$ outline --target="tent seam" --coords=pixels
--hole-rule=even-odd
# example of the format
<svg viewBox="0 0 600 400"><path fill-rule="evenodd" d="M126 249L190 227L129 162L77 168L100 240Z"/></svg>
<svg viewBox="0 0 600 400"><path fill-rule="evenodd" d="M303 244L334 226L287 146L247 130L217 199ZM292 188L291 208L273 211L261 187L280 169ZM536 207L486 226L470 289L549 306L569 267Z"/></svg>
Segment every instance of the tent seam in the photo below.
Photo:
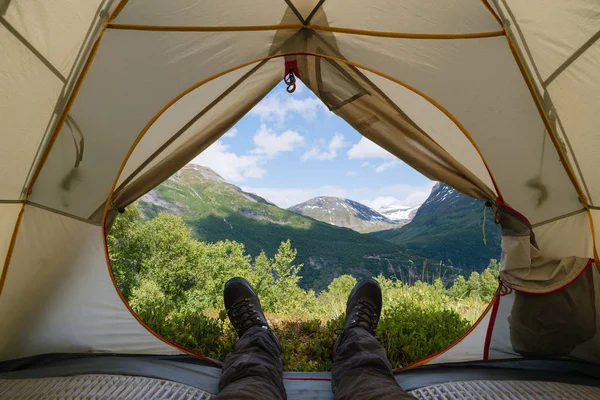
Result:
<svg viewBox="0 0 600 400"><path fill-rule="evenodd" d="M501 28L503 26L502 22L500 18L492 8L490 4L489 4L487 0L481 0L481 2L487 9L498 23Z"/></svg>
<svg viewBox="0 0 600 400"><path fill-rule="evenodd" d="M321 8L325 1L326 0L319 0L319 4L318 2L317 4L309 14L305 20L304 22L305 24L309 24L312 18L316 13Z"/></svg>
<svg viewBox="0 0 600 400"><path fill-rule="evenodd" d="M284 1L292 11L297 18L303 25L306 23L304 19L300 13L291 0L284 0Z"/></svg>
<svg viewBox="0 0 600 400"><path fill-rule="evenodd" d="M24 46L51 72L64 84L65 84L67 80L57 68L37 49L16 29L2 16L0 14L0 24L5 27L7 31L19 41Z"/></svg>
<svg viewBox="0 0 600 400"><path fill-rule="evenodd" d="M544 87L548 87L556 78L570 66L584 53L600 39L600 30L591 37L566 60L542 83Z"/></svg>
<svg viewBox="0 0 600 400"><path fill-rule="evenodd" d="M587 209L583 208L580 209L566 214L565 214L546 220L536 223L531 225L532 228L536 228L547 224L579 214L587 211Z"/></svg>

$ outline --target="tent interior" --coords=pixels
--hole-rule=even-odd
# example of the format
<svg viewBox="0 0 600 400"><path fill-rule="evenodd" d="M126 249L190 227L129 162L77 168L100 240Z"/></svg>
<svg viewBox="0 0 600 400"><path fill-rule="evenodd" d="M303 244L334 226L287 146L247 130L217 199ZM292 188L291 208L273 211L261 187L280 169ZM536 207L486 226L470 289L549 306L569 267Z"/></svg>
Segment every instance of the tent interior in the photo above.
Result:
<svg viewBox="0 0 600 400"><path fill-rule="evenodd" d="M449 184L462 193L489 202L502 229L501 285L487 310L470 332L445 350L397 372L398 381L420 398L467 398L468 393L500 397L505 392L528 398L539 392L573 398L600 398L600 333L598 327L600 296L597 245L600 185L595 163L600 141L600 3L595 0L457 0L441 2L432 0L255 0L87 0L0 0L0 141L0 253L4 255L0 285L0 397L33 396L71 388L70 397L110 394L109 390L130 390L132 398L208 398L215 393L220 370L211 361L168 342L149 329L133 312L114 282L105 237L116 213L158 185L217 140L284 78L291 86L299 78L325 105L362 134L429 178ZM286 382L289 398L332 398L327 373L287 373Z"/></svg>

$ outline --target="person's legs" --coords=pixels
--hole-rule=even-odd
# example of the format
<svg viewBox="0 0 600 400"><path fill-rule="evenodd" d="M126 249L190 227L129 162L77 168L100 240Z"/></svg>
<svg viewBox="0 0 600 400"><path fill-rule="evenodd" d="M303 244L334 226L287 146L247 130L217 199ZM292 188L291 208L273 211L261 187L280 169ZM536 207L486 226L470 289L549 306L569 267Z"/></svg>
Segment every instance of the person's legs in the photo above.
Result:
<svg viewBox="0 0 600 400"><path fill-rule="evenodd" d="M360 399L416 399L399 387L393 375L392 368L385 351L375 336L375 331L380 315L382 302L380 286L375 280L370 279L359 282L352 291L349 297L346 310L346 318L343 332L338 338L334 347L334 361L332 369L332 388L335 400Z"/></svg>
<svg viewBox="0 0 600 400"><path fill-rule="evenodd" d="M226 309L231 322L240 338L233 352L226 357L219 383L220 392L215 398L219 400L242 399L287 399L282 379L283 370L280 343L269 327L261 308L258 297L248 282L241 278L234 278L226 283L224 296Z"/></svg>

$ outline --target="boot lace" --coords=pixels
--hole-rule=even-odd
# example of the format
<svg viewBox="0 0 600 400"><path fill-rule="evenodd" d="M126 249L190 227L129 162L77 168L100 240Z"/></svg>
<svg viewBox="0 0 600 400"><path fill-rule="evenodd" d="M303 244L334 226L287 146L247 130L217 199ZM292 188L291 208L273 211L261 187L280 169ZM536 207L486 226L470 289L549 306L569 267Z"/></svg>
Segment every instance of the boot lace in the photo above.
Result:
<svg viewBox="0 0 600 400"><path fill-rule="evenodd" d="M245 298L233 304L229 309L229 316L233 325L234 325L239 332L244 332L251 327L256 326L265 326L264 322L260 318L253 303L251 303L249 298Z"/></svg>
<svg viewBox="0 0 600 400"><path fill-rule="evenodd" d="M359 304L355 306L354 310L356 310L353 321L349 324L348 328L355 327L359 326L365 329L373 335L375 336L375 331L378 321L378 312L377 307L367 301L363 300L358 300Z"/></svg>

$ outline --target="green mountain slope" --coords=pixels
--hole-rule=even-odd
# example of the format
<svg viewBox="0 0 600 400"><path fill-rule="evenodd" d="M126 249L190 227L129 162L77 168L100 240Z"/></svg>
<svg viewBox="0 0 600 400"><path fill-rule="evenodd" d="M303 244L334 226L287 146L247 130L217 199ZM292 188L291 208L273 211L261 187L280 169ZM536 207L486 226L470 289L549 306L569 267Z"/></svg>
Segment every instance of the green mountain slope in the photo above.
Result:
<svg viewBox="0 0 600 400"><path fill-rule="evenodd" d="M332 279L343 274L351 274L358 278L381 274L413 282L420 270L409 268L414 263L419 263L422 258L412 254L402 245L348 229L334 226L279 208L260 197L243 191L236 186L227 183L211 169L194 165L188 165L138 201L138 205L146 218L151 218L161 212L167 212L182 216L187 225L191 227L198 240L211 242L229 239L243 243L250 254L258 255L262 249L269 255L274 254L281 242L290 239L293 247L298 250L297 262L304 264L301 274L303 287L318 290L325 289Z"/></svg>
<svg viewBox="0 0 600 400"><path fill-rule="evenodd" d="M499 228L493 221L493 214L488 209L485 227L487 245L484 244L482 228L483 222L484 202L466 196L456 191L446 184L439 183L434 186L431 194L417 212L413 220L405 226L395 229L373 233L374 236L407 246L410 251L428 256L433 259L442 260L447 265L452 265L468 272L473 271L482 271L488 264L491 258L499 259L501 250L500 245L501 237Z"/></svg>

